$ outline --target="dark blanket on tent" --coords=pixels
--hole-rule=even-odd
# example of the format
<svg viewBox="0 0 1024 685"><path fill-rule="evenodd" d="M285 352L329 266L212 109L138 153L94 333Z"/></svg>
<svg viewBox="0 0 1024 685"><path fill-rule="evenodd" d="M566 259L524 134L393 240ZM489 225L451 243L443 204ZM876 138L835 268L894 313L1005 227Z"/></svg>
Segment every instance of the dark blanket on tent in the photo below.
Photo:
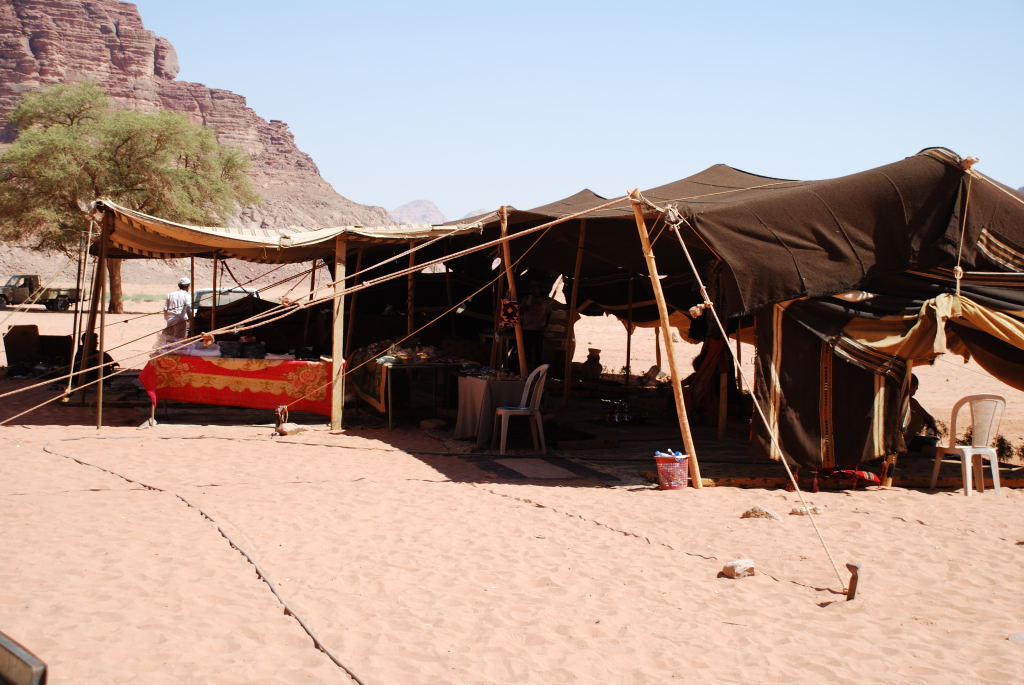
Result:
<svg viewBox="0 0 1024 685"><path fill-rule="evenodd" d="M931 362L942 351L975 358L986 370L1013 387L1024 389L1024 274L966 273L961 285L961 296L955 296L956 282L949 270L939 269L882 278L871 284L876 295L856 303L837 298L818 298L774 305L757 314L757 368L756 397L767 413L767 424L755 415L753 423L754 447L759 453L778 459L781 455L806 468L848 468L874 458L904 450L902 429L907 410L911 365Z"/></svg>

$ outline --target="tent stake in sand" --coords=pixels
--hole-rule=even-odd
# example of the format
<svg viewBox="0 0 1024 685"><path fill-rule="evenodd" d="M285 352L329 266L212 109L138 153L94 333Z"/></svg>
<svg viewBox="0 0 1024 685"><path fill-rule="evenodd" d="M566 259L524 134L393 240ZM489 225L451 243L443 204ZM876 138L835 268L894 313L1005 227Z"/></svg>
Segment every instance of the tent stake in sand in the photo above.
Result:
<svg viewBox="0 0 1024 685"><path fill-rule="evenodd" d="M846 601L850 601L854 599L856 595L859 576L859 572L862 566L858 563L847 563L846 568L851 572L851 576L847 591L847 596Z"/></svg>

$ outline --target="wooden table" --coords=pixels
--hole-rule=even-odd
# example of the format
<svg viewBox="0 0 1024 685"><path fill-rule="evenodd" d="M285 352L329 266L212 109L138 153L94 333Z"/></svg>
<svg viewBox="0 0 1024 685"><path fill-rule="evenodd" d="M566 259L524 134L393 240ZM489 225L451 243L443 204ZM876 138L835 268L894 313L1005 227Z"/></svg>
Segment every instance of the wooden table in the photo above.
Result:
<svg viewBox="0 0 1024 685"><path fill-rule="evenodd" d="M524 379L503 379L460 376L458 387L459 400L457 420L454 435L455 439L464 439L475 440L478 447L485 447L489 445L492 436L495 411L500 406L518 406L521 400L524 387Z"/></svg>

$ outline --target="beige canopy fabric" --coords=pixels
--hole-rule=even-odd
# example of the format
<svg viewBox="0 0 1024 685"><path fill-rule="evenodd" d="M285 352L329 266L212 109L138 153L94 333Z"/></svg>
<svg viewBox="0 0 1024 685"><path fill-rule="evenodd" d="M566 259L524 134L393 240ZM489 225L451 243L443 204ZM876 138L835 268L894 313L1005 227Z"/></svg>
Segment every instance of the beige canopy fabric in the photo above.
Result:
<svg viewBox="0 0 1024 685"><path fill-rule="evenodd" d="M463 234L478 230L479 224L458 224L439 227L427 225L347 226L313 229L294 227L283 229L260 229L237 227L208 227L180 224L132 210L104 198L92 203L89 214L100 221L103 215L113 215L113 228L110 238L111 244L125 255L163 259L197 256L232 258L261 263L298 263L333 254L336 237L344 236L354 243L375 244L398 244Z"/></svg>
<svg viewBox="0 0 1024 685"><path fill-rule="evenodd" d="M973 355L985 369L1004 382L1018 389L1024 390L1024 378L1020 377L1019 366L992 350L992 339L1018 350L1024 350L1024 312L1006 312L985 306L967 297L950 293L944 293L925 302L916 316L885 317L878 319L854 318L843 329L844 334L885 354L902 358L916 365L932 362L937 356L948 351L963 357L966 363ZM979 337L975 332L986 334Z"/></svg>

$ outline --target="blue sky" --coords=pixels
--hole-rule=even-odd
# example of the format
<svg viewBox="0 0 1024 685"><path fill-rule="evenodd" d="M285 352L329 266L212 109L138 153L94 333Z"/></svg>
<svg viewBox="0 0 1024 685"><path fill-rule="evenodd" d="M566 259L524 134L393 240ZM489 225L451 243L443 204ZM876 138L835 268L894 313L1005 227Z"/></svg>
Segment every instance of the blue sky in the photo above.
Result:
<svg viewBox="0 0 1024 685"><path fill-rule="evenodd" d="M1013 187L1024 186L1024 95L1018 81L1024 65L1024 3L1019 0L965 2L830 2L602 2L449 2L359 2L316 0L136 0L145 26L174 43L182 67L179 78L237 92L263 118L284 120L336 191L359 202L392 208L415 199L432 199L449 219L504 204L528 209L588 187L606 197L678 179L718 162L763 175L805 179L834 177L888 163L935 144L982 158L978 169Z"/></svg>

